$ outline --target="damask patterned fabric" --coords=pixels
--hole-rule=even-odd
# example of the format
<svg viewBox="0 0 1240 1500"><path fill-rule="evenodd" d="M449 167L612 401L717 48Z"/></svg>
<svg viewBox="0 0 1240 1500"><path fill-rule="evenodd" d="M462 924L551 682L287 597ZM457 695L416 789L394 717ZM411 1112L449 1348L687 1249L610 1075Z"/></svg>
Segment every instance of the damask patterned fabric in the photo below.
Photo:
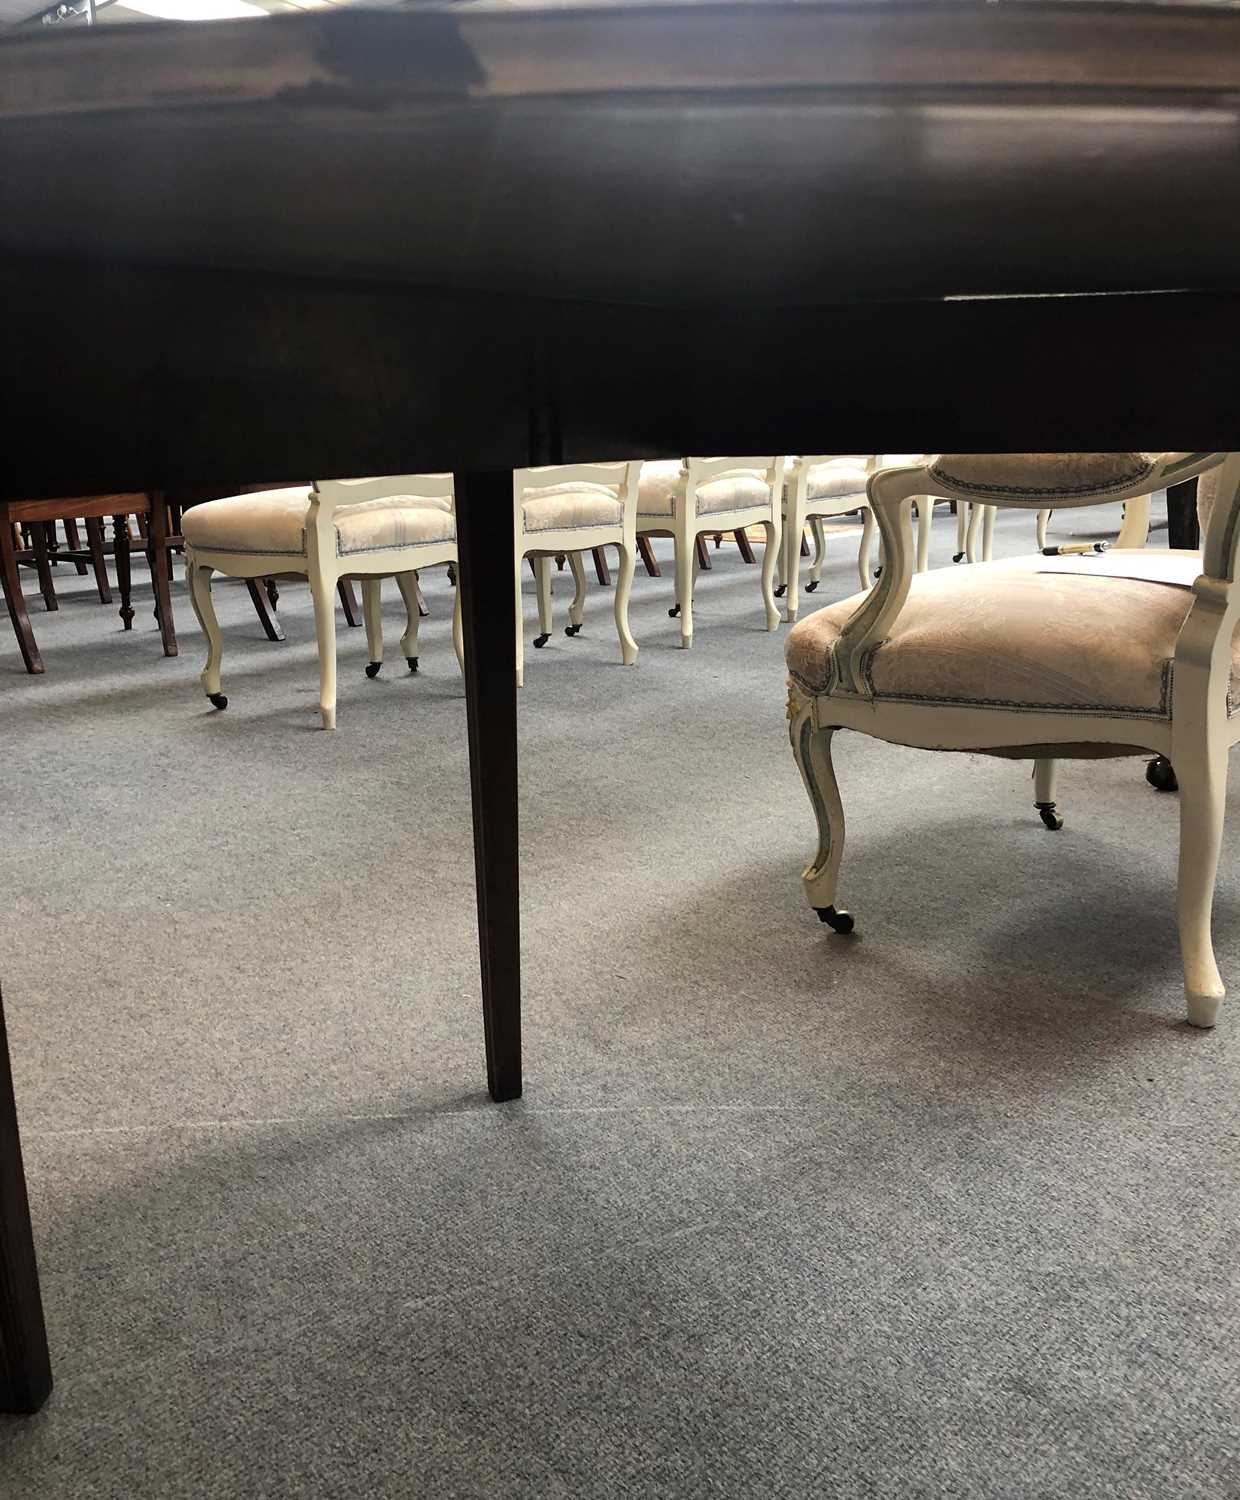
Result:
<svg viewBox="0 0 1240 1500"><path fill-rule="evenodd" d="M829 462L817 465L810 469L806 487L806 496L809 501L852 495L865 496L868 476L864 468L849 459L834 459Z"/></svg>
<svg viewBox="0 0 1240 1500"><path fill-rule="evenodd" d="M389 497L339 508L333 518L338 537L338 556L456 540L455 518L448 510L411 501L415 497Z"/></svg>
<svg viewBox="0 0 1240 1500"><path fill-rule="evenodd" d="M310 504L310 488L299 486L213 500L184 511L181 533L191 545L207 551L306 557L305 527ZM392 496L337 508L333 515L339 555L455 539L455 523L448 502L441 497Z"/></svg>
<svg viewBox="0 0 1240 1500"><path fill-rule="evenodd" d="M712 479L697 489L696 506L698 515L715 513L769 504L770 492L762 474L752 470L737 470ZM674 498L681 484L682 462L674 459L648 462L642 465L637 509L639 517L672 517L674 510Z"/></svg>
<svg viewBox="0 0 1240 1500"><path fill-rule="evenodd" d="M929 473L935 478L958 489L981 495L1006 495L1016 498L1046 497L1049 502L1077 497L1102 496L1131 487L1152 472L1154 455L1131 453L1012 454L940 454L934 459Z"/></svg>
<svg viewBox="0 0 1240 1500"><path fill-rule="evenodd" d="M887 639L868 654L864 675L875 696L881 698L1122 717L1170 717L1171 666L1176 638L1194 598L1190 588L1177 584L1081 572L1042 571L1040 558L1026 558L957 568L942 568L914 577L908 598ZM823 691L828 681L830 649L864 596L857 595L801 619L786 639L786 661L794 679L811 694ZM1233 646L1231 702L1240 701L1240 655Z"/></svg>
<svg viewBox="0 0 1240 1500"><path fill-rule="evenodd" d="M617 490L603 485L572 482L524 490L522 498L523 530L530 532L610 526L619 527L623 522L623 506Z"/></svg>

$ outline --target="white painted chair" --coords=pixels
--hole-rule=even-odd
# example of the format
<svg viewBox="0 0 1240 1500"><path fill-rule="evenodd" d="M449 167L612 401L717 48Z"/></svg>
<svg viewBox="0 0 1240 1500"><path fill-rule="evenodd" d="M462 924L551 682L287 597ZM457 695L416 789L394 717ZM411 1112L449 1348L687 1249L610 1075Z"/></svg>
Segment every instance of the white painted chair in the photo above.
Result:
<svg viewBox="0 0 1240 1500"><path fill-rule="evenodd" d="M808 522L815 545L806 593L817 592L825 556L823 518L847 514L859 509L862 515L862 532L858 555L858 571L863 589L871 586L870 557L876 524L864 489L874 468L917 459L922 455L887 455L809 455L789 456L785 470L783 536L776 597L786 597L786 616L790 623L797 619L801 537ZM918 518L917 571L927 570L936 499L930 495L915 499Z"/></svg>
<svg viewBox="0 0 1240 1500"><path fill-rule="evenodd" d="M786 462L783 491L783 542L775 598L784 597L787 620L795 621L798 615L801 541L808 523L814 540L814 551L806 593L814 593L819 586L826 547L823 519L861 511L862 531L858 556L858 568L862 589L870 586L869 561L875 525L865 489L877 455L790 455Z"/></svg>
<svg viewBox="0 0 1240 1500"><path fill-rule="evenodd" d="M309 488L295 487L234 496L199 504L184 513L183 530L190 597L208 643L207 661L201 676L202 688L214 706L223 710L229 701L221 690L222 639L211 596L212 573L239 578L306 576L314 604L320 671L320 705L324 729L336 728L335 592L340 577L361 579L369 658L366 674L373 679L383 661L380 580L395 575L406 607L407 627L400 645L412 673L417 671L419 615L415 570L457 561L452 475L440 474L313 482ZM463 662L459 592L453 617L453 640L459 664Z"/></svg>
<svg viewBox="0 0 1240 1500"><path fill-rule="evenodd" d="M1228 752L1240 734L1233 681L1240 682L1235 633L1240 614L1240 454L940 455L925 463L877 472L868 487L888 561L876 588L805 618L787 636L791 745L817 817L819 848L803 877L809 903L836 932L851 931L854 919L835 905L844 834L843 809L830 755L835 730L850 728L893 743L1035 761L1035 805L1050 828L1061 826L1054 799L1059 759L1159 755L1171 760L1180 786L1180 836L1177 908L1189 1020L1196 1026L1213 1026L1224 992L1211 945L1211 909L1222 831ZM1207 471L1216 495L1201 553L1131 550L1058 558L1035 556L913 576L911 500L928 491L967 503L1058 509L1146 497L1151 491Z"/></svg>
<svg viewBox="0 0 1240 1500"><path fill-rule="evenodd" d="M514 548L516 572L516 670L518 687L524 684L524 625L521 592L523 559L531 559L536 581L540 633L533 642L537 649L545 645L553 629L552 558L567 554L575 585L565 634L572 639L583 628L586 585L584 553L610 545L619 548L620 564L615 586L614 615L624 665L632 665L637 660L638 648L630 631L628 613L636 556L635 524L640 461L551 466L513 471Z"/></svg>
<svg viewBox="0 0 1240 1500"><path fill-rule="evenodd" d="M992 561L993 539L997 507L993 505L959 505L957 513L957 551L953 560L957 562L966 559L971 563ZM1140 548L1145 546L1149 535L1152 496L1148 495L1125 502L1121 527L1114 545L1118 548ZM1037 511L1035 522L1036 546L1040 553L1047 547L1048 527L1053 508L1042 508Z"/></svg>
<svg viewBox="0 0 1240 1500"><path fill-rule="evenodd" d="M675 570L675 603L668 614L680 620L682 648L693 646L693 582L697 570L696 543L698 535L736 531L761 524L765 532L765 546L760 578L768 631L776 630L781 619L773 591L782 527L784 456L738 457L733 456L647 462L642 464L636 522L637 534L672 536L674 544Z"/></svg>

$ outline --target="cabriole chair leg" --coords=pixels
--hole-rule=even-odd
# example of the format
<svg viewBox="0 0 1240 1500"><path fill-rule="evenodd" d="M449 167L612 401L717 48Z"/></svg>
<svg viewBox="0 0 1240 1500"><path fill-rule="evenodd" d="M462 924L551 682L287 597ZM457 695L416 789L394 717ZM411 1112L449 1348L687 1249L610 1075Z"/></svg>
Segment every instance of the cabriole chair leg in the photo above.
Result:
<svg viewBox="0 0 1240 1500"><path fill-rule="evenodd" d="M361 581L364 623L366 632L369 659L365 669L366 676L371 679L375 678L381 669L383 658L383 637L381 603L381 578L367 577Z"/></svg>
<svg viewBox="0 0 1240 1500"><path fill-rule="evenodd" d="M619 572L616 582L614 609L615 622L622 649L622 661L626 666L636 662L639 649L631 633L629 622L629 603L636 565L635 548L627 543L619 545Z"/></svg>
<svg viewBox="0 0 1240 1500"><path fill-rule="evenodd" d="M566 636L572 638L581 632L584 620L584 608L587 586L587 576L581 552L574 552L569 555L569 564L574 579L575 591L569 606L570 623L565 629Z"/></svg>
<svg viewBox="0 0 1240 1500"><path fill-rule="evenodd" d="M818 848L814 859L803 872L803 884L810 905L822 921L841 934L853 931L854 920L851 914L835 907L840 865L844 847L845 827L842 803L832 761L833 727L815 731L808 705L791 722L790 735L794 757L810 799L818 826Z"/></svg>
<svg viewBox="0 0 1240 1500"><path fill-rule="evenodd" d="M1183 747L1177 744L1173 753L1179 782L1180 802L1180 824L1177 913L1186 997L1188 1022L1202 1028L1214 1027L1225 991L1216 963L1211 939L1211 914L1223 826L1227 772L1227 749L1212 749L1198 738L1194 749L1186 735Z"/></svg>
<svg viewBox="0 0 1240 1500"><path fill-rule="evenodd" d="M533 644L536 649L542 649L550 637L553 625L552 582L551 578L550 559L545 556L532 556L531 562L536 584L536 594L539 622L539 633L534 639Z"/></svg>
<svg viewBox="0 0 1240 1500"><path fill-rule="evenodd" d="M201 687L215 709L224 710L228 705L228 698L221 691L222 638L214 608L211 591L211 569L196 562L191 556L187 556L188 583L192 606L207 641L208 651L207 660L200 676Z"/></svg>
<svg viewBox="0 0 1240 1500"><path fill-rule="evenodd" d="M401 639L400 648L411 674L418 672L419 654L419 637L420 619L423 613L420 589L416 573L399 573L396 580L406 609L406 629ZM454 613L454 646L458 630L457 618ZM461 654L458 648L457 654L460 661Z"/></svg>

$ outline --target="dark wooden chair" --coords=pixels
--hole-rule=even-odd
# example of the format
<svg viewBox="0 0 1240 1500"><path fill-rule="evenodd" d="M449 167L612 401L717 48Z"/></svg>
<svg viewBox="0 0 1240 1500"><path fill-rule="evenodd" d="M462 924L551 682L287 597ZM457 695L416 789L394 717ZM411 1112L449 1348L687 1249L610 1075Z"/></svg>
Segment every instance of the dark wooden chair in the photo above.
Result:
<svg viewBox="0 0 1240 1500"><path fill-rule="evenodd" d="M95 524L87 529L92 548L84 556L72 544L77 528L65 531L71 547L57 555L75 561L102 560L103 522L111 516L114 536L113 549L121 602L119 611L124 630L132 629L134 611L131 602L131 538L128 519L131 514L146 517L147 535L139 544L148 554L155 596L155 612L166 657L177 655L170 590L169 552L166 543L166 513L162 499L138 492L54 499L0 501L0 574L5 600L27 671L35 675L45 670L25 605L19 568L19 552L15 529L26 526L46 608L58 609L51 572L52 560L47 523L82 520ZM111 601L105 568L95 569L102 602Z"/></svg>

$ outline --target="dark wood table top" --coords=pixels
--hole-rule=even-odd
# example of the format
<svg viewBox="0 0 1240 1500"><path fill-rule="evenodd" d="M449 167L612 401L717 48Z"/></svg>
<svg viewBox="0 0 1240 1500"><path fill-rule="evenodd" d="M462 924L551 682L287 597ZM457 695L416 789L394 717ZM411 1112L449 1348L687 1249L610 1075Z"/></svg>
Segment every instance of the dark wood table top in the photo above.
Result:
<svg viewBox="0 0 1240 1500"><path fill-rule="evenodd" d="M0 308L6 331L0 390L18 435L0 482L9 493L210 483L233 475L332 474L723 450L1224 446L1234 437L1240 321L1240 11L1217 6L870 0L859 3L431 13L350 11L193 27L159 24L8 36L0 44ZM75 404L73 424L42 405L50 388Z"/></svg>

